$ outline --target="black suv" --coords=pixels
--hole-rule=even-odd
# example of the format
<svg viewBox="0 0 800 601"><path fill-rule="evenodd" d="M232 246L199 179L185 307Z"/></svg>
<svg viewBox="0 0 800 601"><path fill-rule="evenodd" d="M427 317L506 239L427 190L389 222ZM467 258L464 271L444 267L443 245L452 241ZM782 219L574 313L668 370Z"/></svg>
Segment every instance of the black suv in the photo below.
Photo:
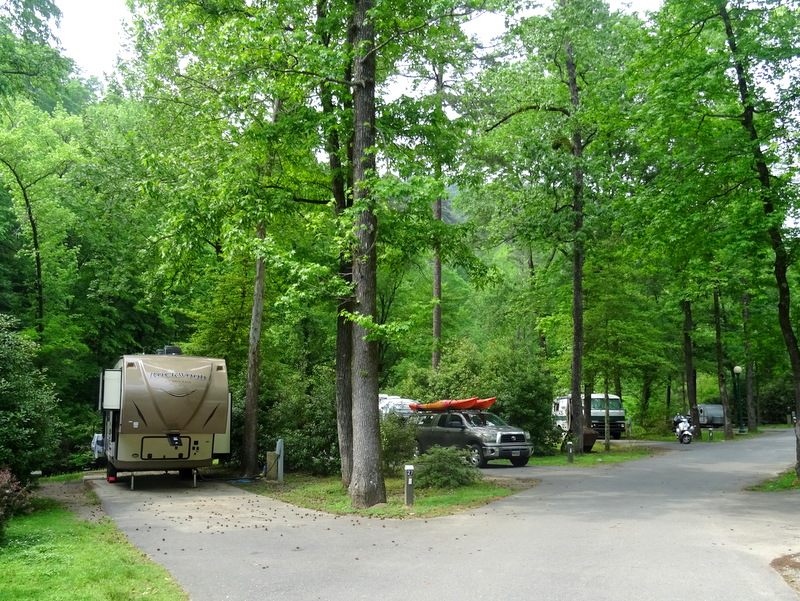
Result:
<svg viewBox="0 0 800 601"><path fill-rule="evenodd" d="M417 451L419 455L434 446L467 448L470 452L471 462L478 467L484 467L489 460L500 459L509 459L514 466L521 467L526 465L532 452L529 433L508 424L495 414L472 410L452 410L450 411L418 411L411 419L417 426Z"/></svg>

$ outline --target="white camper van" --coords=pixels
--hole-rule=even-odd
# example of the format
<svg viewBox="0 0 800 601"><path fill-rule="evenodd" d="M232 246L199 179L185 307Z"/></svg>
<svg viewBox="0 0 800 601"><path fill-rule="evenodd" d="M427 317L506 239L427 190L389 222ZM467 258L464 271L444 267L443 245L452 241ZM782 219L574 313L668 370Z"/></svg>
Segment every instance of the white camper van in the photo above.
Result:
<svg viewBox="0 0 800 601"><path fill-rule="evenodd" d="M109 482L115 482L119 471L132 472L154 470L177 470L183 475L192 475L197 468L211 465L214 458L228 456L230 452L231 397L228 388L226 362L221 359L180 355L179 347L166 347L157 354L122 356L113 369L104 370L101 376L99 407L103 414L104 428L100 449L107 461L107 477Z"/></svg>
<svg viewBox="0 0 800 601"><path fill-rule="evenodd" d="M621 399L618 395L608 394L610 436L615 439L620 439L625 430L626 424L626 416ZM605 435L605 395L601 393L592 393L591 426L601 437ZM568 409L571 395L557 397L553 403L552 415L556 426L563 431L567 431Z"/></svg>

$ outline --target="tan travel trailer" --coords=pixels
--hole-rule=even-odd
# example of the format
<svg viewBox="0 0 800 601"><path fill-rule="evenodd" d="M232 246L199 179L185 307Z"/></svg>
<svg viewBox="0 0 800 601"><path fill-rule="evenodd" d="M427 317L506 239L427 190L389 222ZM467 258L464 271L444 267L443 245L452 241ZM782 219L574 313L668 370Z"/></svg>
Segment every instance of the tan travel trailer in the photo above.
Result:
<svg viewBox="0 0 800 601"><path fill-rule="evenodd" d="M157 354L122 356L113 369L104 370L101 376L99 409L103 412L104 429L100 448L107 461L107 477L109 482L116 481L118 472L130 472L133 488L133 471L178 470L183 477L195 474L196 468L210 466L215 458L228 456L230 452L230 432L231 404L225 360L181 355L179 347L166 347Z"/></svg>

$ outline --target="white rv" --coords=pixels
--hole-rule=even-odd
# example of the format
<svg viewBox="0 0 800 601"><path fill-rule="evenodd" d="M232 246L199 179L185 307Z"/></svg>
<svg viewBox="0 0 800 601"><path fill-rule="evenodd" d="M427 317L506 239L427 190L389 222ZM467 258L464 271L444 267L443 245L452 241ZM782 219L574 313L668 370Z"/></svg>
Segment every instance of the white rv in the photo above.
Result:
<svg viewBox="0 0 800 601"><path fill-rule="evenodd" d="M620 439L625 430L626 424L626 416L621 399L618 395L608 394L610 436L615 439ZM592 393L591 427L602 437L605 433L605 395L601 393ZM571 395L557 397L553 403L552 414L555 425L565 432L567 428L569 406Z"/></svg>
<svg viewBox="0 0 800 601"><path fill-rule="evenodd" d="M185 476L195 474L196 468L210 466L216 457L227 457L230 453L231 402L225 360L181 355L179 347L165 347L158 355L126 355L121 357L113 369L104 370L101 376L99 407L103 414L104 428L100 453L107 459L107 477L109 482L116 481L118 471L131 472L131 484L133 488L133 471L176 470Z"/></svg>
<svg viewBox="0 0 800 601"><path fill-rule="evenodd" d="M381 418L385 418L390 414L395 414L405 418L410 417L413 413L409 405L417 402L411 399L406 399L395 395L379 394L379 409Z"/></svg>

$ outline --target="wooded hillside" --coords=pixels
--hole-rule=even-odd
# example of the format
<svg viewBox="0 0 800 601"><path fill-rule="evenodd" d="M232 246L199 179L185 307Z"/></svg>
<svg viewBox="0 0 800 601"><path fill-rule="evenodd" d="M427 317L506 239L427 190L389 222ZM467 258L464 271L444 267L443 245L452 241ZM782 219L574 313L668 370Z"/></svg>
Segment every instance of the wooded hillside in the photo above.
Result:
<svg viewBox="0 0 800 601"><path fill-rule="evenodd" d="M226 358L234 395L234 439L243 473L257 472L259 457L284 437L290 467L341 474L355 504L367 506L383 500L377 394L384 391L420 400L496 395L498 412L532 431L539 449L551 435L550 404L556 394L573 393L573 434L582 435L581 394L594 391L620 394L636 430L665 428L669 418L703 403L722 403L728 410L727 436L739 422L733 366L741 366L741 419L750 430L800 411L800 353L795 332L798 304L797 231L800 94L800 4L795 0L714 1L667 0L656 14L614 11L602 0L560 0L537 10L502 0L401 0L131 0L134 56L104 82L83 79L51 33L59 16L57 0L10 0L0 11L0 353L0 460L28 451L20 439L48 441L44 468L63 471L87 464L89 440L100 424L95 411L99 372L123 353L144 353L175 343L184 353ZM488 13L504 14L506 27L493 33L480 26ZM31 421L24 415L38 402L52 419Z"/></svg>

